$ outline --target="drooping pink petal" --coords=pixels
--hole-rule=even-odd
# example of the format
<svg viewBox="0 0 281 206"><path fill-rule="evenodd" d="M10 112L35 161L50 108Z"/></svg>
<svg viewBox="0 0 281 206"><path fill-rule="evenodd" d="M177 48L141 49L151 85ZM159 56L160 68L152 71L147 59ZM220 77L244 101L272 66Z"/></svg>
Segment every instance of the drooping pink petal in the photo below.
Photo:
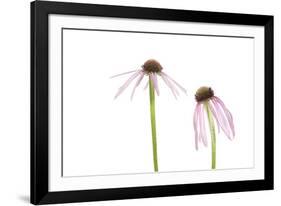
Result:
<svg viewBox="0 0 281 206"><path fill-rule="evenodd" d="M171 83L167 78L168 77L163 76L165 75L160 74L161 77L167 86L169 87L173 94L176 99L177 99L178 91L177 90Z"/></svg>
<svg viewBox="0 0 281 206"><path fill-rule="evenodd" d="M176 85L179 87L177 88L179 88L186 94L187 93L186 89L177 82L172 78L170 76L163 72L160 72L165 76Z"/></svg>
<svg viewBox="0 0 281 206"><path fill-rule="evenodd" d="M224 115L218 104L215 99L212 98L210 101L213 109L214 109L214 115L215 113L218 118L218 120L220 124L221 128L227 128L228 126L228 124Z"/></svg>
<svg viewBox="0 0 281 206"><path fill-rule="evenodd" d="M231 134L229 128L229 126L225 117L223 113L219 107L219 106L215 100L216 99L211 99L213 100L210 100L213 110L214 108L214 113L212 114L216 114L217 119L219 123L220 128L221 128L228 138L231 138Z"/></svg>
<svg viewBox="0 0 281 206"><path fill-rule="evenodd" d="M199 139L200 137L203 143L205 147L206 145L207 147L207 138L205 124L204 106L202 104L199 115L200 132Z"/></svg>
<svg viewBox="0 0 281 206"><path fill-rule="evenodd" d="M215 98L217 102L218 102L225 113L227 117L227 119L232 131L233 137L235 136L235 131L233 118L231 112L227 109L225 105L221 99L215 96L212 98Z"/></svg>
<svg viewBox="0 0 281 206"><path fill-rule="evenodd" d="M199 104L198 109L197 113L198 111L197 119L198 117L197 121L198 125L197 123L198 137L198 142L201 143L202 142L201 133L201 110L203 105L200 103Z"/></svg>
<svg viewBox="0 0 281 206"><path fill-rule="evenodd" d="M195 147L197 151L198 149L198 125L199 125L198 121L198 117L201 104L199 103L197 103L194 113L193 118L193 124L195 135Z"/></svg>
<svg viewBox="0 0 281 206"><path fill-rule="evenodd" d="M148 74L149 76L149 80L151 80L152 84L153 90L156 91L157 95L159 95L158 91L157 93L158 89L158 84L157 83L159 82L155 82L158 80L155 80L154 73L150 73Z"/></svg>
<svg viewBox="0 0 281 206"><path fill-rule="evenodd" d="M214 118L216 121L218 133L220 133L220 126L216 111L215 110L211 100L209 102L209 107L214 117Z"/></svg>
<svg viewBox="0 0 281 206"><path fill-rule="evenodd" d="M221 105L218 100L218 98L214 98L215 104L217 104L218 109L219 109L223 116L224 120L226 123L229 134L229 138L232 139L234 138L235 134L233 120L231 113L227 110L224 110L224 109Z"/></svg>
<svg viewBox="0 0 281 206"><path fill-rule="evenodd" d="M140 70L132 70L134 71L130 71L122 73L115 75L114 75L109 78L113 78L124 75L138 71Z"/></svg>
<svg viewBox="0 0 281 206"><path fill-rule="evenodd" d="M138 87L144 76L144 72L140 72L139 78L137 80L132 91L131 98L132 101L134 94L136 88Z"/></svg>
<svg viewBox="0 0 281 206"><path fill-rule="evenodd" d="M226 117L223 111L220 107L216 100L217 99L212 98L210 101L213 103L215 112L216 112L218 121L220 125L220 126L224 132L225 134L230 140L233 139L233 135L231 134L231 130L230 126L227 121Z"/></svg>
<svg viewBox="0 0 281 206"><path fill-rule="evenodd" d="M159 90L157 77L155 73L151 73L151 76L150 74L153 84L153 86L158 96L159 96L160 93Z"/></svg>
<svg viewBox="0 0 281 206"><path fill-rule="evenodd" d="M149 80L148 80L145 85L144 90L146 90L149 84Z"/></svg>
<svg viewBox="0 0 281 206"><path fill-rule="evenodd" d="M139 70L132 75L130 77L118 90L118 91L115 96L114 98L116 99L129 85L129 84L143 71Z"/></svg>

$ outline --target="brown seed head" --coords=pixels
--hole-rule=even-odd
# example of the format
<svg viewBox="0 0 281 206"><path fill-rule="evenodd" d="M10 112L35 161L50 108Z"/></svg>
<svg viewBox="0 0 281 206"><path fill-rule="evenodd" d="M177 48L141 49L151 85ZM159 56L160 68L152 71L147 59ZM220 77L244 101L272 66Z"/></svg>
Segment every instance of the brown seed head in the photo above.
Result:
<svg viewBox="0 0 281 206"><path fill-rule="evenodd" d="M201 87L196 91L195 98L197 102L204 101L214 96L214 92L210 87L206 87L205 86Z"/></svg>
<svg viewBox="0 0 281 206"><path fill-rule="evenodd" d="M163 69L159 62L158 61L153 59L150 59L146 61L142 67L145 72L149 73L154 72L156 73L161 72L162 68Z"/></svg>

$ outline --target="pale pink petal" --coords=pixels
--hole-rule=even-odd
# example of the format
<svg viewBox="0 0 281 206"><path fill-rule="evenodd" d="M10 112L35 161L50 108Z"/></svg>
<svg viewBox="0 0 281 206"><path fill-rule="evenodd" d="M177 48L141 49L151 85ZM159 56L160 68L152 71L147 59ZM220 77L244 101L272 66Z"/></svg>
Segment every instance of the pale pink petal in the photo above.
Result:
<svg viewBox="0 0 281 206"><path fill-rule="evenodd" d="M211 100L214 106L220 126L226 135L229 139L233 139L233 135L231 133L231 129L229 124L228 123L224 113L217 102L216 99L212 98L212 100Z"/></svg>
<svg viewBox="0 0 281 206"><path fill-rule="evenodd" d="M151 73L151 77L153 84L153 86L158 96L159 96L160 93L159 92L158 82L157 77L155 73Z"/></svg>
<svg viewBox="0 0 281 206"><path fill-rule="evenodd" d="M145 85L144 90L147 89L147 88L149 84L149 79Z"/></svg>
<svg viewBox="0 0 281 206"><path fill-rule="evenodd" d="M168 87L169 87L173 94L176 99L177 99L178 91L176 89L171 83L164 75L160 75L163 80Z"/></svg>
<svg viewBox="0 0 281 206"><path fill-rule="evenodd" d="M226 119L223 113L219 107L218 103L214 100L216 99L213 99L209 101L212 103L212 108L214 109L214 113L212 114L216 114L217 119L219 123L219 125L220 127L227 136L229 138L231 137L230 130L229 132L229 127Z"/></svg>
<svg viewBox="0 0 281 206"><path fill-rule="evenodd" d="M111 78L113 78L124 75L138 71L140 70L132 70L134 71L130 71L118 74L110 77Z"/></svg>
<svg viewBox="0 0 281 206"><path fill-rule="evenodd" d="M131 96L131 101L133 98L135 90L139 85L144 76L144 72L141 72L139 77L136 82L133 88Z"/></svg>
<svg viewBox="0 0 281 206"><path fill-rule="evenodd" d="M170 76L163 72L160 72L165 76L176 85L185 93L187 93L186 89L177 82L172 78Z"/></svg>
<svg viewBox="0 0 281 206"><path fill-rule="evenodd" d="M139 70L136 72L131 76L130 77L118 90L118 91L115 96L114 98L116 99L129 85L129 84L143 71Z"/></svg>
<svg viewBox="0 0 281 206"><path fill-rule="evenodd" d="M193 124L195 135L195 147L197 151L198 149L198 125L199 125L198 121L198 117L201 104L199 103L197 103L194 113L193 120Z"/></svg>
<svg viewBox="0 0 281 206"><path fill-rule="evenodd" d="M220 103L219 104L218 98L213 98L213 100L217 106L218 109L222 115L224 122L225 120L226 129L227 127L227 132L229 133L228 137L230 138L228 139L233 139L235 134L234 132L234 128L232 116L228 110L224 110Z"/></svg>
<svg viewBox="0 0 281 206"><path fill-rule="evenodd" d="M199 118L200 128L200 132L199 139L200 137L203 143L205 147L206 145L207 147L207 138L206 133L205 122L204 107L203 104L200 110Z"/></svg>
<svg viewBox="0 0 281 206"><path fill-rule="evenodd" d="M179 91L177 89L168 78L166 75L161 75L164 73L160 72L162 73L158 73L162 78L166 84L170 89L174 91L177 96L179 95Z"/></svg>
<svg viewBox="0 0 281 206"><path fill-rule="evenodd" d="M212 102L210 99L209 103L209 107L211 111L214 116L215 120L216 120L218 133L220 133L220 126L216 111L215 110Z"/></svg>
<svg viewBox="0 0 281 206"><path fill-rule="evenodd" d="M231 112L227 109L225 105L221 99L215 96L212 98L215 98L220 105L223 110L225 113L227 117L227 119L232 131L233 137L235 136L235 131L233 118Z"/></svg>

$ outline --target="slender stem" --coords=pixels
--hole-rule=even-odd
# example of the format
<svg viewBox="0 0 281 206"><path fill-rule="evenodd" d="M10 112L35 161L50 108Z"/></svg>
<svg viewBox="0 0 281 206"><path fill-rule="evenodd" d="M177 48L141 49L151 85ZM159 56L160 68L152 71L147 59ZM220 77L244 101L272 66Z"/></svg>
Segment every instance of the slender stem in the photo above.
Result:
<svg viewBox="0 0 281 206"><path fill-rule="evenodd" d="M153 149L153 155L154 171L157 172L158 172L158 166L157 153L157 149L156 132L156 128L155 111L155 93L153 83L150 77L149 80L149 86L150 102L150 106L151 124L152 137Z"/></svg>
<svg viewBox="0 0 281 206"><path fill-rule="evenodd" d="M216 137L214 121L212 112L210 110L208 101L205 101L204 104L205 108L207 112L208 119L210 131L211 136L212 152L212 163L211 165L212 169L216 169Z"/></svg>

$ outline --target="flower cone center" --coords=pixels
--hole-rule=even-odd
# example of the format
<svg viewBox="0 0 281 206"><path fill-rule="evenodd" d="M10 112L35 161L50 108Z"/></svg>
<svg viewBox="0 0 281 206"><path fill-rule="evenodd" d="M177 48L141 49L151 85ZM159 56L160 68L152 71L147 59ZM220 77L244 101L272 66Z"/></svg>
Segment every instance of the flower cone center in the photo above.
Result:
<svg viewBox="0 0 281 206"><path fill-rule="evenodd" d="M162 68L163 69L161 65L158 61L153 59L150 59L146 61L142 67L145 72L148 73L154 72L156 73L161 72Z"/></svg>
<svg viewBox="0 0 281 206"><path fill-rule="evenodd" d="M206 86L202 87L201 87L196 91L195 98L197 102L204 101L214 96L214 91L209 87L204 87Z"/></svg>

